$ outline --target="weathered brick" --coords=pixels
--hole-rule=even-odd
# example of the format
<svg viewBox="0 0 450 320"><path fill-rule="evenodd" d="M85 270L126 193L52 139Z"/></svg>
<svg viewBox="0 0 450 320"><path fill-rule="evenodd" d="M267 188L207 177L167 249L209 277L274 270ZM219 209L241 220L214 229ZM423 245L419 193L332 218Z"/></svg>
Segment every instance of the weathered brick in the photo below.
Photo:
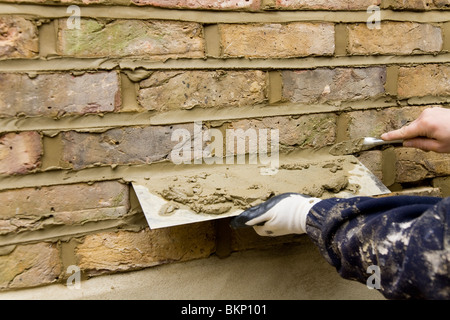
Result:
<svg viewBox="0 0 450 320"><path fill-rule="evenodd" d="M81 19L81 29L68 29L66 19L60 19L57 49L60 55L82 57L124 57L129 56L164 60L170 58L199 58L204 57L204 44L202 26L197 23L172 21L138 20L115 20L111 22L89 19Z"/></svg>
<svg viewBox="0 0 450 320"><path fill-rule="evenodd" d="M276 0L274 7L277 9L287 9L291 10L296 9L308 9L331 10L365 10L371 5L379 5L381 2L381 0L332 0L334 1L326 0Z"/></svg>
<svg viewBox="0 0 450 320"><path fill-rule="evenodd" d="M39 243L35 244L21 245L15 247L10 253L0 256L0 290L30 287L52 283L59 279L62 269L59 257L59 251L56 245L51 243Z"/></svg>
<svg viewBox="0 0 450 320"><path fill-rule="evenodd" d="M386 69L383 67L371 67L367 68L337 68L333 69L325 68L321 68L310 70L282 71L283 85L283 98L291 102L310 103L317 103L329 101L350 101L376 97L384 93L384 84L386 80Z"/></svg>
<svg viewBox="0 0 450 320"><path fill-rule="evenodd" d="M99 164L108 165L135 164L147 164L169 159L171 151L180 141L171 141L173 132L178 129L188 130L194 139L193 124L186 125L160 126L115 128L102 133L80 133L72 131L63 133L62 139L63 147L63 161L69 162L75 170Z"/></svg>
<svg viewBox="0 0 450 320"><path fill-rule="evenodd" d="M390 0L386 2L388 3L388 8L399 9L405 9L422 10L445 9L450 9L450 0Z"/></svg>
<svg viewBox="0 0 450 320"><path fill-rule="evenodd" d="M433 53L441 51L443 43L443 37L441 28L428 24L422 24L410 22L382 22L379 29L369 29L366 24L354 24L348 26L348 36L349 40L348 53L353 54L410 54Z"/></svg>
<svg viewBox="0 0 450 320"><path fill-rule="evenodd" d="M260 7L261 0L247 0L243 1L239 0L223 0L219 1L215 0L194 0L196 1L186 0L132 0L133 4L167 8L186 9L216 10L234 10L243 9L258 10Z"/></svg>
<svg viewBox="0 0 450 320"><path fill-rule="evenodd" d="M36 25L22 17L14 16L0 16L0 59L23 58L32 58L37 56L39 49L38 31Z"/></svg>
<svg viewBox="0 0 450 320"><path fill-rule="evenodd" d="M398 97L401 98L422 97L427 96L450 96L450 65L428 64L426 65L421 65L413 67L400 67L398 77Z"/></svg>
<svg viewBox="0 0 450 320"><path fill-rule="evenodd" d="M234 121L227 127L230 129L241 129L245 131L249 129L260 130L258 129L279 130L279 136L280 148L297 148L301 149L318 148L333 144L336 137L336 123L337 117L333 114L315 114L311 115L304 115L297 118L287 117L270 117L259 119L249 119ZM227 151L233 152L232 149Z"/></svg>
<svg viewBox="0 0 450 320"><path fill-rule="evenodd" d="M80 114L106 112L111 112L116 110L120 106L121 102L120 80L117 72L111 72L86 73L82 75L76 76L66 73L60 73L40 74L32 78L25 74L0 74L0 87L7 87L10 89L0 91L0 115L5 116L15 116L21 114L32 116L53 116L67 114Z"/></svg>
<svg viewBox="0 0 450 320"><path fill-rule="evenodd" d="M0 174L23 174L39 167L40 165L40 160L42 152L42 146L40 133L35 132L23 132L19 133L7 133L0 137Z"/></svg>
<svg viewBox="0 0 450 320"><path fill-rule="evenodd" d="M253 105L266 101L266 93L267 73L260 71L218 71L159 71L154 73L147 79L141 82L138 98L141 105L148 110L156 110L161 111L185 109L191 109L195 107L207 108L210 107L235 107Z"/></svg>
<svg viewBox="0 0 450 320"><path fill-rule="evenodd" d="M106 5L129 5L131 0L1 0L1 2L12 3L30 3L34 4L55 5L64 5L69 6L70 4L81 5L97 5L101 4Z"/></svg>
<svg viewBox="0 0 450 320"><path fill-rule="evenodd" d="M369 136L376 137L380 136L382 133L399 128L416 119L427 106L422 107L413 107L393 108L389 108L378 110L373 109L369 110L357 111L350 112L346 115L348 116L347 131L348 139L352 139L360 137L365 137Z"/></svg>
<svg viewBox="0 0 450 320"><path fill-rule="evenodd" d="M106 182L98 182L91 185L82 183L82 184L61 185L35 188L28 188L9 190L0 192L0 234L16 232L37 230L49 226L83 224L87 222L120 218L127 214L129 207L128 187L118 182L108 181Z"/></svg>
<svg viewBox="0 0 450 320"><path fill-rule="evenodd" d="M396 148L396 181L400 183L421 181L427 178L430 178L450 175L450 154L446 154L431 152L426 152L419 149L411 148Z"/></svg>
<svg viewBox="0 0 450 320"><path fill-rule="evenodd" d="M210 256L215 251L215 241L214 224L210 222L205 222L168 228L152 230L146 229L139 232L120 231L116 232L108 232L86 236L85 241L76 248L76 253L79 263L79 267L87 274L96 274L108 272L125 271L154 266L166 263L191 260Z"/></svg>
<svg viewBox="0 0 450 320"><path fill-rule="evenodd" d="M226 57L272 58L284 58L317 55L333 55L335 48L334 25L329 23L313 23L296 22L284 24L223 24L219 27L221 38L222 54Z"/></svg>

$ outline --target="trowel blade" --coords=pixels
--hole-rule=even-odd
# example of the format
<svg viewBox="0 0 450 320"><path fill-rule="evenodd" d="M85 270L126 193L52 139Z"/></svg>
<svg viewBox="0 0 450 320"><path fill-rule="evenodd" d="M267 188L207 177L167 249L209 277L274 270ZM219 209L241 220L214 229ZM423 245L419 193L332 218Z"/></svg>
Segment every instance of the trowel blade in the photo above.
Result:
<svg viewBox="0 0 450 320"><path fill-rule="evenodd" d="M378 146L385 145L403 144L403 140L384 141L381 139L370 137L362 137L364 138L359 138L351 140L344 141L337 144L330 148L329 154L337 156L344 155L349 155L368 150Z"/></svg>
<svg viewBox="0 0 450 320"><path fill-rule="evenodd" d="M381 195L390 193L389 189L355 157L350 155L339 157L328 155L320 156L319 160L314 157L307 159L291 157L280 159L279 171L272 175L260 175L260 166L254 165L222 165L192 166L183 170L178 169L173 171L167 170L154 175L149 180L139 179L133 179L132 184L150 228L155 229L231 217L239 215L245 209L238 204L244 203L249 207L262 202L274 195L289 192L295 192L314 195L310 192L322 192L319 198L329 198L334 197L347 198L355 196L370 196ZM166 199L162 196L167 194L167 190L176 185L178 189L186 185L191 188L189 192L183 189L192 207L183 204L177 205L177 193L170 199ZM219 205L227 206L223 213L215 214L200 212L204 203L216 203L214 199L219 199ZM193 195L192 186L198 190L200 197ZM222 198L218 198L216 190L220 190ZM192 182L193 177L201 177ZM174 188L175 192L182 192ZM194 211L191 207L198 209Z"/></svg>
<svg viewBox="0 0 450 320"><path fill-rule="evenodd" d="M186 209L176 209L169 215L161 215L160 213L164 206L168 205L168 201L161 197L149 191L148 187L137 182L133 182L132 184L150 228L153 229L163 228L211 220L239 215L244 210L238 210L218 215L199 213Z"/></svg>
<svg viewBox="0 0 450 320"><path fill-rule="evenodd" d="M356 138L358 139L349 140L341 142L335 145L330 149L329 153L332 155L339 156L344 155L348 155L360 152L365 150L366 148L364 145L364 138Z"/></svg>

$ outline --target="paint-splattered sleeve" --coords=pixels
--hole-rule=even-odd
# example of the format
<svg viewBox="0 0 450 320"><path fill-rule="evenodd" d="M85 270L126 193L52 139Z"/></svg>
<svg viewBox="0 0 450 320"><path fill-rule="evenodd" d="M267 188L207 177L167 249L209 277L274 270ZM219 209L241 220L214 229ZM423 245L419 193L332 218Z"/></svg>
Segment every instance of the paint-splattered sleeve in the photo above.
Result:
<svg viewBox="0 0 450 320"><path fill-rule="evenodd" d="M380 278L380 290L385 297L391 299L450 299L450 198L403 196L380 198L358 197L348 199L329 199L321 201L311 209L307 219L306 232L313 240L329 263L334 266L343 278L355 280L365 284L372 273L367 270L369 266L378 267Z"/></svg>

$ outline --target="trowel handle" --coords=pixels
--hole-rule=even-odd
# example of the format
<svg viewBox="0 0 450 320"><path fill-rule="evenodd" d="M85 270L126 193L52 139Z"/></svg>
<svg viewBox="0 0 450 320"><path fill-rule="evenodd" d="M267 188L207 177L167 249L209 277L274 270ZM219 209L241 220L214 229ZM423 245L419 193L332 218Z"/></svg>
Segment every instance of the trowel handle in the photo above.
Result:
<svg viewBox="0 0 450 320"><path fill-rule="evenodd" d="M371 137L365 137L364 140L363 145L366 146L376 146L390 144L402 144L403 142L403 140L396 140L386 141L384 140Z"/></svg>

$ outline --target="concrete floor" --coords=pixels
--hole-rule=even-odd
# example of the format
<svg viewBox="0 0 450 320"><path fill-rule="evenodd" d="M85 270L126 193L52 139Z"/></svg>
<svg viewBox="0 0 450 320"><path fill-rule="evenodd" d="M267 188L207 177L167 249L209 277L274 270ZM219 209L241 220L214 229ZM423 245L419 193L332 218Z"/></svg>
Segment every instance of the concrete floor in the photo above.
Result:
<svg viewBox="0 0 450 320"><path fill-rule="evenodd" d="M242 299L260 300L327 299L385 299L378 291L369 289L363 284L342 279L336 272L320 255L312 243L308 241L304 243L283 245L261 250L252 250L237 252L224 259L213 256L209 258L182 263L163 265L139 271L110 275L100 276L81 281L81 288L71 290L61 283L42 287L0 293L0 299L39 299L43 300L74 299L95 299L99 300L116 299L158 299L193 300L200 299L215 300Z"/></svg>

